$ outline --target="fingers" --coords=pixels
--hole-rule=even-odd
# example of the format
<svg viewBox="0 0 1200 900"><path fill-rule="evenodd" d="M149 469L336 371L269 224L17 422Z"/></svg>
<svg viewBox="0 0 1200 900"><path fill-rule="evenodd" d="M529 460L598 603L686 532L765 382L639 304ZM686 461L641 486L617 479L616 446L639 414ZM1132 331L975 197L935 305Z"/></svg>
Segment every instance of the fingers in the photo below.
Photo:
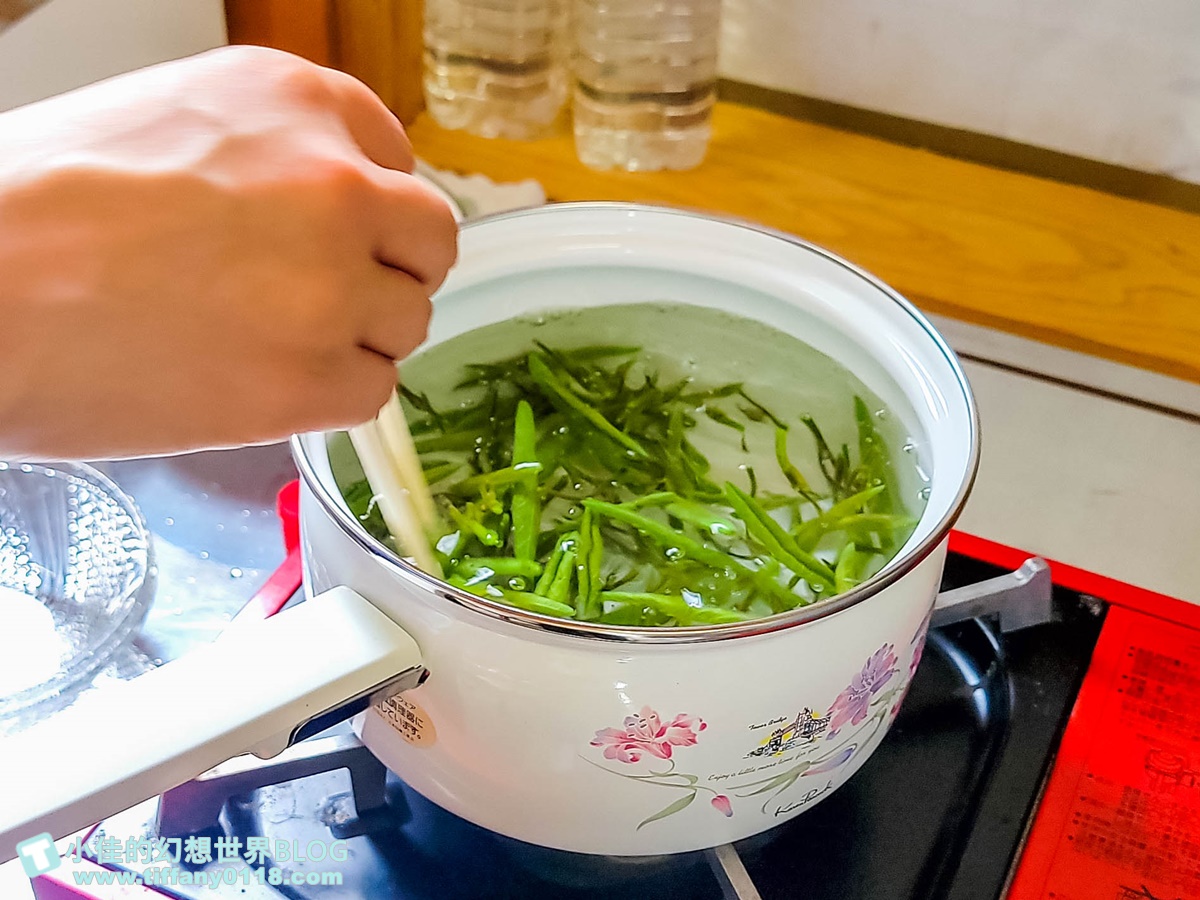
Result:
<svg viewBox="0 0 1200 900"><path fill-rule="evenodd" d="M382 263L412 275L432 294L441 284L457 255L457 223L447 201L410 174L415 163L410 142L401 124L373 92L357 79L336 70L326 70L342 117L352 138L374 166L369 167L368 175L380 190L380 208L376 211L378 223L376 258Z"/></svg>
<svg viewBox="0 0 1200 900"><path fill-rule="evenodd" d="M411 144L400 122L377 95L358 79L338 70L324 68L323 72L334 97L335 104L352 138L366 156L378 166L406 173L413 171L414 157Z"/></svg>
<svg viewBox="0 0 1200 900"><path fill-rule="evenodd" d="M375 168L371 178L379 188L378 207L374 212L376 232L375 258L383 264L407 273L421 283L428 294L434 293L444 280L457 255L458 225L450 208L444 199L414 176Z"/></svg>
<svg viewBox="0 0 1200 900"><path fill-rule="evenodd" d="M362 161L363 172L378 189L375 207L366 212L376 239L372 251L379 262L413 275L431 293L441 284L456 256L457 224L447 202L410 174L415 163L412 147L401 124L376 94L356 78L337 70L307 65L298 74L301 94L329 106L366 159Z"/></svg>
<svg viewBox="0 0 1200 900"><path fill-rule="evenodd" d="M310 418L309 427L314 429L347 428L371 420L389 398L397 383L397 370L394 362L370 350L359 349L342 362L333 376L326 379L310 394L306 415Z"/></svg>
<svg viewBox="0 0 1200 900"><path fill-rule="evenodd" d="M418 281L406 274L382 265L376 265L359 292L359 300L365 307L365 318L358 344L361 349L369 350L391 362L403 359L426 339L431 313L431 304L425 287Z"/></svg>

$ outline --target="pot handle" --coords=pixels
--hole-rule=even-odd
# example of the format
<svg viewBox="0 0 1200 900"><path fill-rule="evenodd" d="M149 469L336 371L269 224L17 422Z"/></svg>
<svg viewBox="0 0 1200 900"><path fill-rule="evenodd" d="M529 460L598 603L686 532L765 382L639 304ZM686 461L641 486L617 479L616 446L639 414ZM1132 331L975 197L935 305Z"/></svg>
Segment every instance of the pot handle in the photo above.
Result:
<svg viewBox="0 0 1200 900"><path fill-rule="evenodd" d="M929 627L938 627L990 614L998 614L1001 632L1009 632L1054 621L1060 617L1053 600L1050 565L1040 557L1030 557L1017 570L984 581L937 594Z"/></svg>
<svg viewBox="0 0 1200 900"><path fill-rule="evenodd" d="M425 674L416 642L380 610L349 588L338 587L267 619L228 629L214 642L132 680L86 693L71 707L0 742L0 864L16 856L15 844L47 831L56 840L187 781L233 757L248 752L265 759L391 695L419 684Z"/></svg>

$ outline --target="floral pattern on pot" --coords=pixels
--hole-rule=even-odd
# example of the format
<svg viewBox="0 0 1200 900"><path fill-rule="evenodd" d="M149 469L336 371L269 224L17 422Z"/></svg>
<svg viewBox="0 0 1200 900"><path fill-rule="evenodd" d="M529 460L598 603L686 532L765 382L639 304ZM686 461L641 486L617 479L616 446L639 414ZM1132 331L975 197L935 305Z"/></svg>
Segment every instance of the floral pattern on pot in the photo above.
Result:
<svg viewBox="0 0 1200 900"><path fill-rule="evenodd" d="M909 675L914 676L922 658L928 633L928 629L932 616L932 608L910 640L912 651L909 668Z"/></svg>
<svg viewBox="0 0 1200 900"><path fill-rule="evenodd" d="M909 666L909 681L897 699L891 711L891 717L896 718L911 686L912 682L921 661L926 644L929 624L931 620L933 610L932 608L914 634L910 642L911 654Z"/></svg>
<svg viewBox="0 0 1200 900"><path fill-rule="evenodd" d="M614 774L641 782L681 790L682 794L667 806L640 822L637 828L678 813L692 804L699 794L705 792L711 794L710 803L715 810L728 817L733 815L731 801L727 796L700 784L698 775L676 772L672 748L694 746L699 735L707 726L701 718L683 713L676 714L666 725L655 710L646 705L638 714L625 717L621 728L605 728L597 731L590 744L603 749L604 758L630 765L638 763L646 754L668 763L665 769L637 774L600 767Z"/></svg>
<svg viewBox="0 0 1200 900"><path fill-rule="evenodd" d="M873 697L881 691L897 672L897 658L892 644L885 644L869 658L861 671L837 697L830 710L830 725L825 740L834 740L845 725L859 725L868 715Z"/></svg>
<svg viewBox="0 0 1200 900"><path fill-rule="evenodd" d="M672 758L672 747L682 747L696 745L698 733L707 727L702 719L682 713L677 715L665 726L656 711L646 706L637 715L625 717L622 728L607 728L597 731L590 745L603 748L604 758L617 760L624 763L637 763L645 753L666 761Z"/></svg>
<svg viewBox="0 0 1200 900"><path fill-rule="evenodd" d="M709 795L709 806L726 817L733 817L738 798L757 805L763 814L781 816L803 807L834 788L833 780L788 797L781 797L805 777L833 773L847 764L872 739L896 711L909 681L893 683L900 670L893 644L884 644L872 655L822 716L808 707L743 758L773 759L771 767L782 761L788 768L765 777L739 780L730 775L709 775L706 780L717 782L732 778L722 792L701 783L700 775L677 770L675 750L696 745L707 724L700 717L680 712L667 722L649 705L636 714L626 717L621 727L598 729L589 745L602 750L604 760L623 764L618 768L588 759L600 769L629 780L677 792L673 800L638 823L637 829L686 810L701 794ZM920 662L919 631L911 647L915 661ZM917 664L909 662L910 677Z"/></svg>

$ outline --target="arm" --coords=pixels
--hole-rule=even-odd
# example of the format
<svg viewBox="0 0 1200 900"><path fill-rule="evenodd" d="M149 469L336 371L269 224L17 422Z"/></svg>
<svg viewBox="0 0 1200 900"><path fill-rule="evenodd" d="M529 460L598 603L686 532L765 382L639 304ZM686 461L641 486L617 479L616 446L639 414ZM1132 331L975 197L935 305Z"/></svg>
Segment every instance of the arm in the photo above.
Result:
<svg viewBox="0 0 1200 900"><path fill-rule="evenodd" d="M430 298L455 258L456 225L446 204L409 174L414 159L402 127L375 95L352 77L262 48L225 48L126 75L0 115L0 456L65 458L131 455L269 441L303 430L353 425L374 415L395 384L395 363L425 339Z"/></svg>

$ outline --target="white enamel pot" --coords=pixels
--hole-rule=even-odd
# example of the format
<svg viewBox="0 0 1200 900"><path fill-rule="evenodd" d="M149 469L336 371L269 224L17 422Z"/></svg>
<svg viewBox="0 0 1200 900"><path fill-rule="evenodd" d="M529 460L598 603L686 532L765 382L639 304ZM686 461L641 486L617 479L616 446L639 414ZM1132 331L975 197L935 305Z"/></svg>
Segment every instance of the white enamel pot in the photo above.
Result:
<svg viewBox="0 0 1200 900"><path fill-rule="evenodd" d="M44 829L57 834L172 786L241 751L269 754L357 707L356 728L367 747L413 788L443 808L495 832L543 846L594 854L647 856L716 846L769 829L825 800L851 777L885 738L917 665L942 574L948 532L966 499L978 462L978 425L970 388L953 354L921 313L879 281L832 254L777 232L681 211L619 204L564 204L492 217L462 229L459 263L436 298L431 343L520 314L579 306L671 300L725 309L795 334L855 373L908 427L930 481L929 501L913 534L894 560L865 584L823 603L750 623L677 629L643 629L568 622L508 608L454 589L418 571L367 534L349 512L334 481L327 434L307 434L293 441L302 476L301 517L306 603L131 683L159 681L121 704L154 702L186 689L193 704L175 711L190 728L154 725L111 754L103 741L78 758L93 771L53 786L49 800L5 773L5 765L25 765L48 740L0 750L0 798L22 794L17 815L0 811L0 860L11 853L11 843ZM61 738L83 727L78 718L59 726Z"/></svg>

